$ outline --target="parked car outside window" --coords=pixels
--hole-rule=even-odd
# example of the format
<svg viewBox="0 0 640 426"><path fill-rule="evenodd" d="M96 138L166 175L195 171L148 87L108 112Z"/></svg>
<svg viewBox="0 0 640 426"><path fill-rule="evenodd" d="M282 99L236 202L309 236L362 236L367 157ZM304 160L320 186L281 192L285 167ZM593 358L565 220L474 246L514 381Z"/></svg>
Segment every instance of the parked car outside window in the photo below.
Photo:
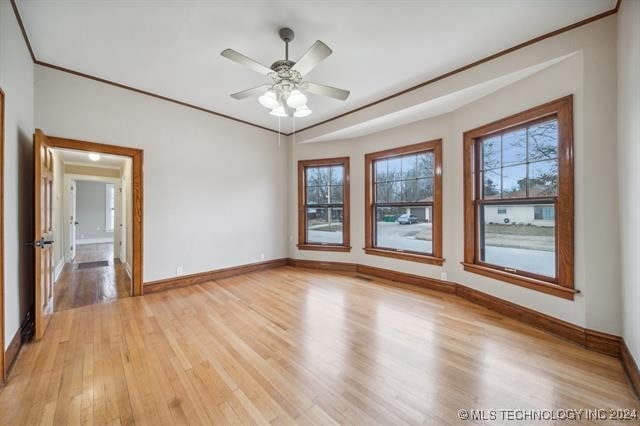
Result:
<svg viewBox="0 0 640 426"><path fill-rule="evenodd" d="M397 223L402 225L403 224L414 224L419 222L418 218L414 215L410 214L403 214L398 217Z"/></svg>

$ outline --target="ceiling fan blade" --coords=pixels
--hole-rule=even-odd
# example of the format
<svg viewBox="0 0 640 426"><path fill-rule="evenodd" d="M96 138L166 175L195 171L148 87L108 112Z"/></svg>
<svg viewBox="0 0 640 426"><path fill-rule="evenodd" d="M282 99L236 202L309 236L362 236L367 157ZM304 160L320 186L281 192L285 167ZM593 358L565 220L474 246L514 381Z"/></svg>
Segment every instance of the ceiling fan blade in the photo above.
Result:
<svg viewBox="0 0 640 426"><path fill-rule="evenodd" d="M311 82L306 82L301 85L302 89L312 93L333 98L343 101L347 99L351 92L346 90L336 88L329 86L315 83Z"/></svg>
<svg viewBox="0 0 640 426"><path fill-rule="evenodd" d="M330 55L331 55L332 51L328 46L321 41L317 40L303 55L292 68L294 70L298 72L303 76L309 72Z"/></svg>
<svg viewBox="0 0 640 426"><path fill-rule="evenodd" d="M256 87L239 92L229 95L235 99L240 100L248 97L262 95L272 86L268 85L261 85Z"/></svg>
<svg viewBox="0 0 640 426"><path fill-rule="evenodd" d="M264 75L268 75L273 72L270 68L251 59L232 49L226 49L221 52L222 56L247 67L259 73Z"/></svg>

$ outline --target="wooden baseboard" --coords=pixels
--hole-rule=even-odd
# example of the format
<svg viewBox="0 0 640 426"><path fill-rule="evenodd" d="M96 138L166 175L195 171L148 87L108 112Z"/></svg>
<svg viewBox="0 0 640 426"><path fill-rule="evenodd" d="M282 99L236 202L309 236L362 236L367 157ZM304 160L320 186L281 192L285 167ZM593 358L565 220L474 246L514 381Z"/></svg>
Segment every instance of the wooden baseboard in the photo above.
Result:
<svg viewBox="0 0 640 426"><path fill-rule="evenodd" d="M357 272L357 265L353 263L322 261L309 260L295 259L290 258L286 261L288 265L295 267L311 269L327 270L335 272Z"/></svg>
<svg viewBox="0 0 640 426"><path fill-rule="evenodd" d="M456 290L456 284L449 282L423 276L415 275L402 272L394 271L382 268L358 264L356 266L356 272L392 281L401 282L418 286L451 294L455 294Z"/></svg>
<svg viewBox="0 0 640 426"><path fill-rule="evenodd" d="M5 367L4 378L6 379L9 375L9 373L15 362L22 347L30 338L33 333L34 326L33 307L27 313L26 317L12 339L4 354L5 358Z"/></svg>
<svg viewBox="0 0 640 426"><path fill-rule="evenodd" d="M640 370L624 339L622 339L620 347L620 356L623 365L633 387L637 395L640 397Z"/></svg>
<svg viewBox="0 0 640 426"><path fill-rule="evenodd" d="M585 341L583 328L556 318L547 315L511 302L499 298L463 285L457 283L456 290L456 295L470 302L479 305L506 316L556 335L576 343L583 345Z"/></svg>
<svg viewBox="0 0 640 426"><path fill-rule="evenodd" d="M21 331L19 328L16 333L12 339L5 352L5 377L8 377L9 372L15 361L22 345Z"/></svg>
<svg viewBox="0 0 640 426"><path fill-rule="evenodd" d="M621 337L589 329L585 329L585 347L592 350L617 357L621 357L622 347L622 339Z"/></svg>
<svg viewBox="0 0 640 426"><path fill-rule="evenodd" d="M145 283L143 293L147 294L162 291L169 289L182 287L225 278L258 271L284 266L288 264L288 258L281 258L272 260L214 270L205 272L166 279Z"/></svg>
<svg viewBox="0 0 640 426"><path fill-rule="evenodd" d="M621 338L610 334L584 328L536 311L532 309L510 302L458 283L405 273L372 266L351 263L290 259L287 264L296 267L344 272L359 273L392 281L405 283L456 295L472 303L482 306L511 318L543 330L578 344L589 349L609 355L619 357L621 352Z"/></svg>

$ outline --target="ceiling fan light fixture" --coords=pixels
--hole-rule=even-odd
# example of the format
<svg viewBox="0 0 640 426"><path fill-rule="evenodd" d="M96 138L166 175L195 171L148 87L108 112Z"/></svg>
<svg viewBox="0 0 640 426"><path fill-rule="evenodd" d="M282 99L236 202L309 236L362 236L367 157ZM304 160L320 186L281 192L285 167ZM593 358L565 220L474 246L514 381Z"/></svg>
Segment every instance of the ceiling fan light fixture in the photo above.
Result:
<svg viewBox="0 0 640 426"><path fill-rule="evenodd" d="M308 108L306 104L303 105L298 107L297 106L294 116L299 118L301 117L305 117L311 115L312 111L312 110Z"/></svg>
<svg viewBox="0 0 640 426"><path fill-rule="evenodd" d="M271 110L270 115L276 116L279 117L287 117L287 115L284 109L284 106L280 105L277 106L277 107Z"/></svg>
<svg viewBox="0 0 640 426"><path fill-rule="evenodd" d="M280 106L279 102L278 102L276 94L271 90L270 90L266 92L266 93L259 97L259 100L260 104L266 108L273 110Z"/></svg>
<svg viewBox="0 0 640 426"><path fill-rule="evenodd" d="M286 102L291 108L297 108L301 107L305 105L307 101L307 98L303 93L296 89L294 89L289 95Z"/></svg>

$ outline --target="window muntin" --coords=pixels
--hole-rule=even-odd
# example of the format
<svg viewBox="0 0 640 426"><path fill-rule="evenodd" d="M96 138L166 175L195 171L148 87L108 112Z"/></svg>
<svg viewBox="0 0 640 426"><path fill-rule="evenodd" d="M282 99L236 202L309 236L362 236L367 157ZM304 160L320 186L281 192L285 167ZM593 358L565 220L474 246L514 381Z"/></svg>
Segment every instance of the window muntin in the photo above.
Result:
<svg viewBox="0 0 640 426"><path fill-rule="evenodd" d="M508 272L533 274L556 280L555 256L554 215L557 190L559 161L558 156L558 121L556 115L517 128L478 138L477 161L480 166L478 172L482 177L477 215L479 262L490 264L503 269ZM514 200L509 205L509 213L501 220L494 220L491 213L497 208L506 210L507 206L495 206L507 200ZM545 205L531 204L532 199Z"/></svg>
<svg viewBox="0 0 640 426"><path fill-rule="evenodd" d="M573 228L574 201L573 188L573 144L572 95L562 98L466 132L464 138L465 247L463 264L465 270L569 299L574 298L573 243L574 239ZM525 245L526 255L543 258L533 265L523 256L518 256L520 245ZM502 248L509 249L506 257L495 256Z"/></svg>
<svg viewBox="0 0 640 426"><path fill-rule="evenodd" d="M406 251L429 255L433 255L432 234L432 212L434 193L434 151L426 151L398 156L378 159L373 161L374 175L374 247L402 251Z"/></svg>
<svg viewBox="0 0 640 426"><path fill-rule="evenodd" d="M442 215L441 199L442 195L441 168L441 139L364 155L365 157L365 182L366 186L365 199L365 252L369 254L399 258L405 260L442 265L441 221Z"/></svg>
<svg viewBox="0 0 640 426"><path fill-rule="evenodd" d="M337 249L348 249L349 240L348 231L348 158L341 158L337 159L299 161L300 208L299 227L299 248L328 250Z"/></svg>

